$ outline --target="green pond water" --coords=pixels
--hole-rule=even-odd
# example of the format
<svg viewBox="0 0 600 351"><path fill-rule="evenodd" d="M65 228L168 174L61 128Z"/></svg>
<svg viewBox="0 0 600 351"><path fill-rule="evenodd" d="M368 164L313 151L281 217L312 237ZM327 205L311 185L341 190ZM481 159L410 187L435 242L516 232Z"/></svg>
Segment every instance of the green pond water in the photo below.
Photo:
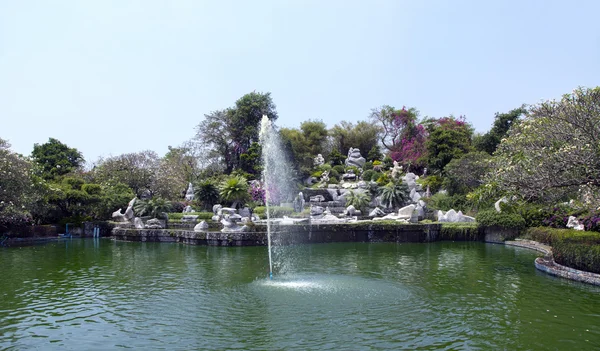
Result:
<svg viewBox="0 0 600 351"><path fill-rule="evenodd" d="M267 249L263 247L223 248L161 243L136 243L75 239L43 245L0 250L0 350L110 350L114 349L165 350L344 350L437 349L576 350L600 347L600 288L548 276L535 270L533 263L537 253L523 249L488 244L447 242L428 244L363 243L302 245L275 249L275 278L269 282Z"/></svg>

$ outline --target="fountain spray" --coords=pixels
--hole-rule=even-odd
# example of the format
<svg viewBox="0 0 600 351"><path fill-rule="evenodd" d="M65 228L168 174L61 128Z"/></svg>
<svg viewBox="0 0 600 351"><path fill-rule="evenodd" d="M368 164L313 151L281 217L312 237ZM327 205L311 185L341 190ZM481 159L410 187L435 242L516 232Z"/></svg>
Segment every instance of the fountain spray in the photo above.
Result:
<svg viewBox="0 0 600 351"><path fill-rule="evenodd" d="M260 135L260 140L262 147L262 151L263 171L262 175L265 192L265 199L267 222L268 255L269 261L269 277L272 281L273 276L272 261L271 236L271 227L270 216L269 201L270 197L268 173L270 160L269 162L268 152L270 151L269 143L270 145L269 135L271 127L271 123L267 116L263 114L261 122Z"/></svg>

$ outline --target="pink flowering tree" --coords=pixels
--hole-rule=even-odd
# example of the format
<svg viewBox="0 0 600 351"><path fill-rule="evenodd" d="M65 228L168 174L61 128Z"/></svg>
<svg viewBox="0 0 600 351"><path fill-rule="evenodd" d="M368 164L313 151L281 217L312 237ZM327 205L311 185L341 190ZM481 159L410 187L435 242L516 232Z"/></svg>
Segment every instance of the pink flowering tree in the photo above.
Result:
<svg viewBox="0 0 600 351"><path fill-rule="evenodd" d="M418 111L414 108L409 108L403 107L399 111L390 106L384 106L380 108L372 110L371 118L379 123L382 131L380 140L382 144L389 152L391 158L399 163L406 169L422 169L425 165L425 156L427 149L425 145L428 134L426 129L423 125L418 123Z"/></svg>

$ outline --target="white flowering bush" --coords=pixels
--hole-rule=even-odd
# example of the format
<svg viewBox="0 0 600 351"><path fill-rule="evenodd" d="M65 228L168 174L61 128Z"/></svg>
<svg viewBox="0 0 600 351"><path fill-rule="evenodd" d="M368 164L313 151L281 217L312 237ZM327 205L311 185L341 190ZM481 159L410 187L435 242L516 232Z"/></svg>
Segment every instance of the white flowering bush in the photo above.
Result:
<svg viewBox="0 0 600 351"><path fill-rule="evenodd" d="M561 100L546 101L532 107L527 117L509 131L508 135L499 145L495 155L496 168L486 176L486 182L496 184L504 192L517 195L527 200L544 201L554 201L568 197L576 196L580 187L595 189L600 188L600 86L592 89L578 88L571 94L564 95ZM598 204L598 199L590 199L589 194L598 193L594 190L586 192L586 201Z"/></svg>

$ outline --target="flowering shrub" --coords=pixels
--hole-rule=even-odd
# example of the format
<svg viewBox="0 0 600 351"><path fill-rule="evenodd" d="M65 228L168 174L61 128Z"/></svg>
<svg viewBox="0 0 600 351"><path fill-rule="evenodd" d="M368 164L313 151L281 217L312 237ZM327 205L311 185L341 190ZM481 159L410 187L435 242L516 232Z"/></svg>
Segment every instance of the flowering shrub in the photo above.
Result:
<svg viewBox="0 0 600 351"><path fill-rule="evenodd" d="M32 219L31 215L27 212L19 209L11 203L2 203L0 206L0 231L27 226L32 224Z"/></svg>
<svg viewBox="0 0 600 351"><path fill-rule="evenodd" d="M580 221L584 226L586 231L600 231L600 213L596 211L580 219Z"/></svg>
<svg viewBox="0 0 600 351"><path fill-rule="evenodd" d="M253 182L250 187L249 190L250 196L252 200L252 201L262 204L260 205L264 204L265 198L265 191L262 187L260 183L256 182Z"/></svg>
<svg viewBox="0 0 600 351"><path fill-rule="evenodd" d="M552 210L549 217L548 217L542 221L543 226L555 228L566 228L566 223L567 225L569 215L566 209L559 206L555 206Z"/></svg>

